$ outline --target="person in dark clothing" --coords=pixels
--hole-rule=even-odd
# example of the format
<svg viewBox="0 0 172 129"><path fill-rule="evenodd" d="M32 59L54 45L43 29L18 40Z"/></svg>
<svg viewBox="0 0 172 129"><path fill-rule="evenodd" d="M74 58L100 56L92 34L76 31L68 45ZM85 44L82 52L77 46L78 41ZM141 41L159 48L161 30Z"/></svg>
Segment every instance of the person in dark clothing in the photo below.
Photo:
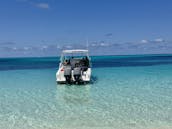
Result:
<svg viewBox="0 0 172 129"><path fill-rule="evenodd" d="M88 69L89 65L89 61L87 57L85 57L81 60L82 66L82 70L85 71Z"/></svg>
<svg viewBox="0 0 172 129"><path fill-rule="evenodd" d="M87 56L85 58L85 66L88 67L89 67L89 60Z"/></svg>
<svg viewBox="0 0 172 129"><path fill-rule="evenodd" d="M67 60L64 61L64 65L69 65L70 64L70 60L65 59Z"/></svg>

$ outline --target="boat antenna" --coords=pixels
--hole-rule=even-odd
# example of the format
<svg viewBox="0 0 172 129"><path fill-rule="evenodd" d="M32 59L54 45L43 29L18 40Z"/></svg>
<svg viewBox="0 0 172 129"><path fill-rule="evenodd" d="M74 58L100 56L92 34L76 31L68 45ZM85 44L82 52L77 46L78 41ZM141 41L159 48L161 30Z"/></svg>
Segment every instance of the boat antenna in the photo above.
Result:
<svg viewBox="0 0 172 129"><path fill-rule="evenodd" d="M88 51L88 38L86 41L86 46Z"/></svg>

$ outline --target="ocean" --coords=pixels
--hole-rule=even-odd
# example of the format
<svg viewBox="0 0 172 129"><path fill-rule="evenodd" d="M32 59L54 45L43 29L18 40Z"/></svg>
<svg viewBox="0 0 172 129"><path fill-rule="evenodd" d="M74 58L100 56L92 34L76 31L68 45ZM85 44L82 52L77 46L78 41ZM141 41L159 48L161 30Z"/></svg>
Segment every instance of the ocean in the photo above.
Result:
<svg viewBox="0 0 172 129"><path fill-rule="evenodd" d="M61 85L57 84L55 75L58 68L59 57L31 58L1 58L0 61L0 129L172 129L172 55L135 55L133 56L95 56L91 57L92 61L92 81L86 85Z"/></svg>

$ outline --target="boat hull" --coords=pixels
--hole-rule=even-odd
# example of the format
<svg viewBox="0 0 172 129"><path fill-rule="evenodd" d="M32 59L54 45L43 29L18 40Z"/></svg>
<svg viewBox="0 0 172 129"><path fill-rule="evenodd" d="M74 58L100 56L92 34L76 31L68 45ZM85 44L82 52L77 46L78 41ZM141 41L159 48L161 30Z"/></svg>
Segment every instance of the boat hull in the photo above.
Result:
<svg viewBox="0 0 172 129"><path fill-rule="evenodd" d="M76 81L74 75L73 76L73 71L72 69L71 76L70 83L77 83L75 82L82 83L89 83L91 79L91 68L89 68L85 71L83 71L80 77L80 81ZM56 74L56 82L60 84L64 84L69 82L66 81L66 79L64 75L64 71L62 71L59 67L59 69Z"/></svg>

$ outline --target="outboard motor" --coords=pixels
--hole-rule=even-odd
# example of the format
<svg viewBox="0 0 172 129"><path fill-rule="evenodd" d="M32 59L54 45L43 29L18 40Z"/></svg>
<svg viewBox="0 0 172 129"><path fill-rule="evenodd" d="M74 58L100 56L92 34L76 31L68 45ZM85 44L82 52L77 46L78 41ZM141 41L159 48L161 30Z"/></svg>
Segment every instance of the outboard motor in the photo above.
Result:
<svg viewBox="0 0 172 129"><path fill-rule="evenodd" d="M73 71L73 75L76 82L80 82L81 80L81 68L79 67L75 67Z"/></svg>
<svg viewBox="0 0 172 129"><path fill-rule="evenodd" d="M71 69L72 71L71 66L66 66L64 69L64 75L66 79L66 81L69 85L71 82Z"/></svg>

